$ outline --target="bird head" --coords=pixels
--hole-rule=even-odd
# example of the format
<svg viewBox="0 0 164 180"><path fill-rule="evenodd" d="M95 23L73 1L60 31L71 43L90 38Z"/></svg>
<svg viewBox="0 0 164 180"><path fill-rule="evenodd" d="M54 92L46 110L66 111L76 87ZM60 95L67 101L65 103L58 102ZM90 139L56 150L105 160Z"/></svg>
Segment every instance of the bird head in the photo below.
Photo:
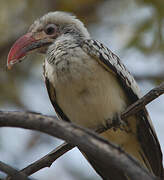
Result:
<svg viewBox="0 0 164 180"><path fill-rule="evenodd" d="M79 40L89 38L89 34L87 30L84 26L82 22L75 17L68 13L56 11L57 12L50 12L34 22L29 29L28 32L17 40L12 47L8 55L7 65L9 69L15 64L19 62L27 55L33 52L33 51L46 54L47 51L49 47L52 44L61 36L65 36L67 35L71 36L75 39Z"/></svg>

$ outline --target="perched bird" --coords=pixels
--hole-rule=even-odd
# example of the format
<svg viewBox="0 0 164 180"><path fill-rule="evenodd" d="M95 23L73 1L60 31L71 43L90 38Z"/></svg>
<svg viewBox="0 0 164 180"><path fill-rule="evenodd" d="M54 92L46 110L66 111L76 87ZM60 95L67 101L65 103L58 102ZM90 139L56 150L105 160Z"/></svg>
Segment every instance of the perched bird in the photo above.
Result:
<svg viewBox="0 0 164 180"><path fill-rule="evenodd" d="M119 58L106 47L98 41L91 39L90 35L82 22L72 15L64 12L50 12L34 22L26 35L17 40L9 52L7 65L9 69L14 64L18 62L24 57L32 52L37 52L44 53L46 56L44 64L44 74L46 85L51 102L56 112L60 118L66 121L71 121L87 128L94 129L100 125L104 125L105 127L106 120L113 119L130 105L141 97L140 91L133 77L121 62ZM136 158L140 163L152 173L159 177L163 177L162 155L160 145L148 114L144 107L140 112L126 120L126 129L118 128L110 129L100 134L105 138L118 145L125 151ZM105 177L99 170L99 162L93 162L93 157L86 155L87 158L94 168L104 179L117 180L122 179L120 180L129 179L125 174L121 174L111 167L107 167L107 170L112 172L110 177Z"/></svg>

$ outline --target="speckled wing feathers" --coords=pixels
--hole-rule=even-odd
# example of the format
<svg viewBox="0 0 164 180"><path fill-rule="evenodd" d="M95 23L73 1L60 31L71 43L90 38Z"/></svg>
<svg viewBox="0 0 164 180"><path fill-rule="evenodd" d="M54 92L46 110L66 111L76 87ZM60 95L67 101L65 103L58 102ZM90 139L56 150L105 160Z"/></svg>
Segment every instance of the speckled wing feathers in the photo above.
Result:
<svg viewBox="0 0 164 180"><path fill-rule="evenodd" d="M131 91L132 95L134 99L133 102L140 97L141 97L141 94L138 86L133 77L126 68L121 62L119 58L107 48L101 43L95 40L86 40L82 42L82 47L85 52L97 60L103 67L109 71L113 71L116 75L126 90Z"/></svg>
<svg viewBox="0 0 164 180"><path fill-rule="evenodd" d="M107 48L102 44L97 41L90 39L82 42L81 46L84 51L93 58L98 61L98 63L102 65L106 70L115 74L118 80L122 85L128 97L130 102L133 103L138 100L141 96L141 94L137 84L133 77L121 62L120 59ZM144 153L149 162L152 169L152 170L156 176L163 177L163 173L162 156L160 145L153 127L149 116L146 109L144 107L144 109L140 111L137 115L138 122L137 127L137 133L138 139L140 143Z"/></svg>

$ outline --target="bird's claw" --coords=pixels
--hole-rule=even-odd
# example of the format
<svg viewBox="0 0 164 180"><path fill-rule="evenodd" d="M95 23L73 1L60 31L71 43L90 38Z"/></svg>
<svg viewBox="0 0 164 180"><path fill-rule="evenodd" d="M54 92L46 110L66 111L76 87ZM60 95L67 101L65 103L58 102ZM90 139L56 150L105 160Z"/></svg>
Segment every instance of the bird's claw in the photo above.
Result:
<svg viewBox="0 0 164 180"><path fill-rule="evenodd" d="M116 114L112 120L111 125L111 126L113 129L113 130L117 131L115 130L120 129L122 131L124 131L129 132L130 130L129 131L129 126L128 121L124 120L122 120L120 114Z"/></svg>

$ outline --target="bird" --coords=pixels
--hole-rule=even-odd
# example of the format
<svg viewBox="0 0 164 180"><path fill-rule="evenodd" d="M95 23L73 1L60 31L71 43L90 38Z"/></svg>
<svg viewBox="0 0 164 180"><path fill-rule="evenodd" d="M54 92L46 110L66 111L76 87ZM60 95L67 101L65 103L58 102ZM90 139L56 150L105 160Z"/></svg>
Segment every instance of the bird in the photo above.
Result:
<svg viewBox="0 0 164 180"><path fill-rule="evenodd" d="M27 33L18 39L11 48L8 56L7 65L9 69L15 64L21 61L25 57L33 52L41 53L45 55L45 60L43 64L43 72L46 85L50 100L59 118L65 121L72 122L89 129L95 129L101 125L105 126L107 120L112 122L122 112L130 105L139 99L142 95L138 86L133 77L118 57L103 44L96 40L92 39L87 29L81 21L74 15L70 13L59 11L50 12L37 19L30 27ZM109 129L99 135L122 148L126 152L138 160L140 164L156 176L162 178L163 176L162 154L160 145L157 136L146 108L142 108L137 114L126 119L123 128L118 127ZM100 165L99 162L94 162L94 158L86 154L86 157L93 167L104 180L125 180L129 179L125 173L121 173L111 167L106 167L107 171L111 171L111 176L107 177L101 173L99 169Z"/></svg>

